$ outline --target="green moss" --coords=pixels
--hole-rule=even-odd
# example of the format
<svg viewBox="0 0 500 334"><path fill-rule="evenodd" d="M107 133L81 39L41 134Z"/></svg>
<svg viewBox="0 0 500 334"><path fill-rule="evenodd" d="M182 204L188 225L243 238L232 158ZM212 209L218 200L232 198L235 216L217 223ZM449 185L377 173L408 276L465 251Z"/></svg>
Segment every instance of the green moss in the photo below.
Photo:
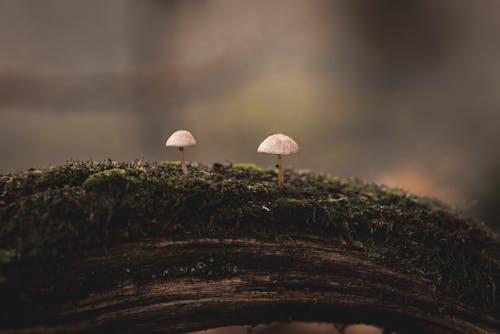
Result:
<svg viewBox="0 0 500 334"><path fill-rule="evenodd" d="M53 262L62 257L76 256L84 250L101 249L140 238L174 238L187 235L197 235L210 237L243 236L272 240L308 233L330 238L333 244L362 251L372 260L401 271L423 274L435 283L440 293L454 297L468 303L488 308L494 307L494 300L500 300L499 290L494 287L500 285L500 241L483 226L462 216L439 202L352 179L345 179L303 171L286 170L285 190L277 191L276 172L249 164L222 165L217 163L211 168L192 164L188 176L183 176L178 162L72 162L60 166L0 176L0 199L7 204L0 205L0 269L17 261Z"/></svg>
<svg viewBox="0 0 500 334"><path fill-rule="evenodd" d="M180 161L164 161L160 163L162 164L160 165L167 166L172 166L176 167L179 166L180 168Z"/></svg>
<svg viewBox="0 0 500 334"><path fill-rule="evenodd" d="M233 164L232 168L238 171L246 171L259 174L265 174L274 173L274 171L270 169L266 169L259 167L254 164L250 163L236 163L238 164Z"/></svg>
<svg viewBox="0 0 500 334"><path fill-rule="evenodd" d="M7 264L11 262L15 257L16 256L16 252L12 250L10 250L0 249L0 264Z"/></svg>
<svg viewBox="0 0 500 334"><path fill-rule="evenodd" d="M315 222L315 212L316 208L314 204L306 200L301 199L289 198L279 198L272 205L271 209L276 217L279 217L279 221L285 224L297 224L304 223L308 225Z"/></svg>
<svg viewBox="0 0 500 334"><path fill-rule="evenodd" d="M126 190L129 184L126 171L122 169L118 168L109 169L90 175L82 184L83 189L87 191L107 191L120 192Z"/></svg>

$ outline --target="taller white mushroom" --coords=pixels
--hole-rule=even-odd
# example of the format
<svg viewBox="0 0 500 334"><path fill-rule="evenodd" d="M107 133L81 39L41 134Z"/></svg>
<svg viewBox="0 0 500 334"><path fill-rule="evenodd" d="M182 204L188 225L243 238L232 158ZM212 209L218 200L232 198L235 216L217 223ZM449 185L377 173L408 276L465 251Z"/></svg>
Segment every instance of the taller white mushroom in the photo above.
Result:
<svg viewBox="0 0 500 334"><path fill-rule="evenodd" d="M283 188L284 180L284 176L282 162L282 155L289 155L297 153L299 151L299 147L297 143L291 138L283 134L274 134L267 137L259 146L257 152L260 153L273 154L277 155L278 159L278 188L281 189Z"/></svg>
<svg viewBox="0 0 500 334"><path fill-rule="evenodd" d="M166 147L178 147L180 152L180 160L182 168L183 173L187 175L187 167L185 162L184 153L184 148L196 145L196 140L190 132L186 130L178 130L171 135L168 139L166 143Z"/></svg>

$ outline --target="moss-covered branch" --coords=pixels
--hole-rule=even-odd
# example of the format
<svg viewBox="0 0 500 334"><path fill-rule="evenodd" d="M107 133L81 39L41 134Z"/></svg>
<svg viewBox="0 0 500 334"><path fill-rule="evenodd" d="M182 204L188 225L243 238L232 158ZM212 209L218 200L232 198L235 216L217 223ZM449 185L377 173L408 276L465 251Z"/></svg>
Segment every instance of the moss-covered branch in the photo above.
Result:
<svg viewBox="0 0 500 334"><path fill-rule="evenodd" d="M109 289L118 294L125 293L116 285L144 283L182 286L184 277L219 284L229 278L254 278L261 281L264 272L284 275L267 288L273 292L280 281L285 289L294 290L286 276L293 277L303 289L314 289L314 283L321 287L315 299L324 301L315 307L305 295L299 304L347 316L341 305L324 296L346 297L357 294L334 283L347 283L350 275L379 293L370 297L383 304L384 292L412 290L422 285L422 301L413 294L404 296L419 304L420 312L442 312L444 317L461 317L464 323L484 322L481 328L498 328L499 318L500 243L486 228L437 202L375 185L301 171L287 171L287 184L283 191L276 190L276 172L249 165L224 166L217 164L211 168L190 166L190 175L184 177L178 164L137 161L133 163L95 162L72 162L62 166L0 176L0 291L4 297L0 303L0 322L5 328L42 325L50 327L53 319L62 319L78 329L78 323L108 312L106 308L82 311L82 303L95 294ZM371 303L374 314L385 314L383 326L391 319L396 323L411 319L411 305L381 310ZM177 256L177 260L156 251L161 243L191 242L195 248L203 246L204 251L192 253L189 246L164 248ZM275 319L267 319L252 311L241 310L242 320L233 319L232 323L273 320L284 317L278 310ZM193 326L175 327L170 323L171 332L200 328L199 316L193 316ZM266 289L266 283L243 284L242 289ZM317 277L311 280L302 276L308 263ZM339 264L349 257L359 267L346 269ZM413 323L437 322L415 313ZM281 310L298 311L292 297ZM317 254L317 247L327 249L338 257ZM340 268L348 274L332 274L327 262L334 268ZM128 322L143 323L139 315L134 315ZM131 256L136 258L120 258L117 248ZM238 247L229 246L230 240L241 240ZM135 305L127 299L128 307L148 304L145 300ZM291 256L294 248L299 251L296 263ZM210 263L210 253L222 255ZM247 260L252 256L261 263L254 265ZM30 322L19 320L20 315L29 316ZM96 272L95 277L84 273L84 269ZM366 304L356 304L354 297L350 302L359 308ZM289 250L289 254L280 253L280 247ZM370 299L369 290L360 294ZM70 312L71 305L82 312ZM366 273L380 278L378 283ZM254 243L255 251L245 248ZM391 279L401 286L390 286ZM464 325L464 334L472 329ZM365 315L364 320L377 322ZM381 282L387 285L377 291ZM361 283L355 286L363 292ZM196 267L202 262L203 270ZM328 280L330 288L323 286Z"/></svg>

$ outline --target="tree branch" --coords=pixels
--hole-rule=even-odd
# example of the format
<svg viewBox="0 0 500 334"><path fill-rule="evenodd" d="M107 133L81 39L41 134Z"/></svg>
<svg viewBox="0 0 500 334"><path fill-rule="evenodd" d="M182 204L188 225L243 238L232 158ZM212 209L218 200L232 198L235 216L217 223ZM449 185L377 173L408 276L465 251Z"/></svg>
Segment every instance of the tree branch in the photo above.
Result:
<svg viewBox="0 0 500 334"><path fill-rule="evenodd" d="M342 323L361 322L377 325L404 333L473 334L500 332L500 318L495 300L498 296L500 242L482 227L433 202L371 185L288 171L290 186L276 192L275 173L250 167L214 166L213 170L191 166L189 178L182 176L179 165L161 166L139 162L134 164L75 164L45 171L0 177L0 254L0 332L113 331L179 333L228 325L250 325L275 321L297 320Z"/></svg>

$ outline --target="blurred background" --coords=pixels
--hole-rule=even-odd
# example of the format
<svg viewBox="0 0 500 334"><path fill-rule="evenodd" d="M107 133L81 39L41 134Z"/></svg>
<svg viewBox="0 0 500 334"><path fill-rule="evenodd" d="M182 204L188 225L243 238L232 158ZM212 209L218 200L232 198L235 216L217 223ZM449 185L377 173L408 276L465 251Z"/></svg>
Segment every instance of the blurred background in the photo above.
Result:
<svg viewBox="0 0 500 334"><path fill-rule="evenodd" d="M500 2L493 0L370 0L257 0L249 1L227 0L141 0L0 0L0 173L61 163L69 159L158 160L176 160L178 152L164 148L166 138L177 129L191 129L200 145L187 151L187 159L208 164L215 162L253 162L263 166L274 166L274 159L255 154L257 146L268 134L280 132L290 135L301 145L301 153L284 161L290 166L383 183L393 187L402 187L418 194L434 196L474 214L493 226L500 227L500 47Z"/></svg>
<svg viewBox="0 0 500 334"><path fill-rule="evenodd" d="M150 0L0 0L0 173L61 163L69 159L158 160L177 160L178 152L164 148L165 141L174 130L189 129L200 145L187 151L187 159L208 164L215 162L253 162L263 166L274 166L274 158L255 154L258 145L268 134L280 132L290 135L301 145L301 153L284 161L290 166L382 183L440 199L480 218L500 230L500 19L500 1L490 0L336 0L251 0L176 1ZM255 333L339 333L332 325L278 325L255 328ZM346 333L380 333L379 329L363 326L347 329ZM220 330L216 333L248 333L248 327Z"/></svg>

